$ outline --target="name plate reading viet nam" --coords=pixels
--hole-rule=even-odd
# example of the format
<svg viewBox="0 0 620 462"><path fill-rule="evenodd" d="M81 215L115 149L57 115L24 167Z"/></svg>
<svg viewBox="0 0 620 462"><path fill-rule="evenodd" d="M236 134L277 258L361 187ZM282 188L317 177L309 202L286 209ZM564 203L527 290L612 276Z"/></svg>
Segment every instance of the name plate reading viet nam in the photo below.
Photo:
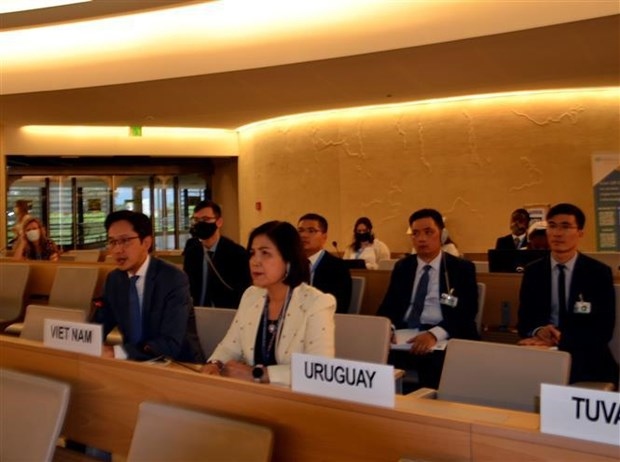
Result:
<svg viewBox="0 0 620 462"><path fill-rule="evenodd" d="M53 348L96 356L101 356L102 350L102 326L99 324L92 324L49 319L44 319L44 345L48 347Z"/></svg>
<svg viewBox="0 0 620 462"><path fill-rule="evenodd" d="M568 386L541 384L541 432L610 444L620 446L620 393Z"/></svg>
<svg viewBox="0 0 620 462"><path fill-rule="evenodd" d="M386 407L394 407L395 397L394 366L309 355L295 352L292 357L291 373L293 391L326 397Z"/></svg>

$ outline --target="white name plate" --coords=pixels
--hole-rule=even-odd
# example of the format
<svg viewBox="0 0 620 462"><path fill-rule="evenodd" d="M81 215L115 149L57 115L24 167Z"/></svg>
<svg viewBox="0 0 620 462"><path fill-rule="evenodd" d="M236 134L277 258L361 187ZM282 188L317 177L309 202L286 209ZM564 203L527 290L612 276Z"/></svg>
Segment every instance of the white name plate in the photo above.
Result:
<svg viewBox="0 0 620 462"><path fill-rule="evenodd" d="M394 407L395 382L393 366L317 356L298 353L292 355L291 373L293 391L301 392L314 395L386 407Z"/></svg>
<svg viewBox="0 0 620 462"><path fill-rule="evenodd" d="M96 356L101 356L103 339L102 336L102 325L66 321L50 319L44 319L44 345L53 348Z"/></svg>
<svg viewBox="0 0 620 462"><path fill-rule="evenodd" d="M620 393L575 387L541 384L541 432L610 444L620 446Z"/></svg>

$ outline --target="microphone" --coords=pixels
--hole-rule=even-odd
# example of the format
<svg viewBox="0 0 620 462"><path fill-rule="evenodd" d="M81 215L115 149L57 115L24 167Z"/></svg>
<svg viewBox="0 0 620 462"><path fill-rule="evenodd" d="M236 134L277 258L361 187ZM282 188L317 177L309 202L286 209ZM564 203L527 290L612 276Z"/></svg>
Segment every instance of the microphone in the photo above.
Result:
<svg viewBox="0 0 620 462"><path fill-rule="evenodd" d="M336 240L332 241L332 245L335 249L339 258L342 258L341 254L338 248L338 244Z"/></svg>

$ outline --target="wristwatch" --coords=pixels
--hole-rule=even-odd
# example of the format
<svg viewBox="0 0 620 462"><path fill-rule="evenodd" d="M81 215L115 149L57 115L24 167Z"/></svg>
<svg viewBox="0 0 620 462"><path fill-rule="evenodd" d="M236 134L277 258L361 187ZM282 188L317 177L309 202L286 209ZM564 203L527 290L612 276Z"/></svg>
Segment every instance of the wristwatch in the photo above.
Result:
<svg viewBox="0 0 620 462"><path fill-rule="evenodd" d="M252 370L252 375L255 382L260 383L264 380L263 379L265 373L264 366L261 364L254 366Z"/></svg>

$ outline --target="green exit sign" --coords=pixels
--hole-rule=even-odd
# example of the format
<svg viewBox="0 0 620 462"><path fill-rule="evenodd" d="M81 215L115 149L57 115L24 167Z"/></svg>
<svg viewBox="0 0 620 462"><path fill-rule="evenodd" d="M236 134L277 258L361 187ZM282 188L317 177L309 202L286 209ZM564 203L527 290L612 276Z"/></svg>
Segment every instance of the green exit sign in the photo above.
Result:
<svg viewBox="0 0 620 462"><path fill-rule="evenodd" d="M132 137L141 137L142 135L142 126L130 126L129 129L129 136Z"/></svg>

